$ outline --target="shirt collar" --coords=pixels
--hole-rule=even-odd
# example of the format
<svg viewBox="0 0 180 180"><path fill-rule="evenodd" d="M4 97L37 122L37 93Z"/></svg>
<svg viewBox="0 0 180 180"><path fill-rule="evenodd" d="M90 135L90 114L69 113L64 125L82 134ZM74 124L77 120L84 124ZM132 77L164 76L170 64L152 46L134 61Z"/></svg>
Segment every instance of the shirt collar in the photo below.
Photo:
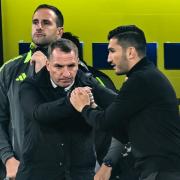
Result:
<svg viewBox="0 0 180 180"><path fill-rule="evenodd" d="M143 58L133 66L130 70L126 75L128 77L135 71L136 71L140 69L148 64L152 64L153 66L152 62L151 62L145 57Z"/></svg>
<svg viewBox="0 0 180 180"><path fill-rule="evenodd" d="M65 92L69 91L73 85L75 83L73 82L72 84L65 88L64 89ZM54 83L54 81L50 78L51 83L53 87L53 88L57 88L58 86L58 85Z"/></svg>

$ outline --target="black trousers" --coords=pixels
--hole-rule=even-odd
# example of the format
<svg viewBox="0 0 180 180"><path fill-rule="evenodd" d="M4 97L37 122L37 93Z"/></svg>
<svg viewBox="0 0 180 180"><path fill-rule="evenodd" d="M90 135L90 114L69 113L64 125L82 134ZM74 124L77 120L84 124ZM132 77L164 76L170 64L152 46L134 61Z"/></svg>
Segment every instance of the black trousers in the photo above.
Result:
<svg viewBox="0 0 180 180"><path fill-rule="evenodd" d="M154 172L150 174L146 177L142 177L138 180L180 180L180 171L177 172L173 171L168 172L166 171L157 171L159 172Z"/></svg>

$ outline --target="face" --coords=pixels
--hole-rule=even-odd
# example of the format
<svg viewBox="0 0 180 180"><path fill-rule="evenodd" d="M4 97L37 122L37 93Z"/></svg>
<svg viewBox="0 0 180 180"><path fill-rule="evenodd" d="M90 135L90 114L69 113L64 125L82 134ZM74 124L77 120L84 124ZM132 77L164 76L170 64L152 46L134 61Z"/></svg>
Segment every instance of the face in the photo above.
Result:
<svg viewBox="0 0 180 180"><path fill-rule="evenodd" d="M109 52L108 57L108 62L112 65L114 70L117 75L121 75L125 74L129 71L128 66L128 59L126 53L126 49L122 48L118 43L117 39L113 38L111 39L110 39L108 47Z"/></svg>
<svg viewBox="0 0 180 180"><path fill-rule="evenodd" d="M43 8L44 9L41 9L37 10L33 16L32 23L32 41L37 45L45 46L52 42L53 41L61 37L63 32L63 28L61 27L57 27L56 22L56 15L52 10Z"/></svg>
<svg viewBox="0 0 180 180"><path fill-rule="evenodd" d="M75 79L77 73L78 67L78 59L74 52L75 51L72 51L68 53L62 52L59 48L55 48L57 49L54 49L50 58L47 62L47 66L46 64L47 69L49 72L52 79L55 84L61 87L67 87L73 83Z"/></svg>

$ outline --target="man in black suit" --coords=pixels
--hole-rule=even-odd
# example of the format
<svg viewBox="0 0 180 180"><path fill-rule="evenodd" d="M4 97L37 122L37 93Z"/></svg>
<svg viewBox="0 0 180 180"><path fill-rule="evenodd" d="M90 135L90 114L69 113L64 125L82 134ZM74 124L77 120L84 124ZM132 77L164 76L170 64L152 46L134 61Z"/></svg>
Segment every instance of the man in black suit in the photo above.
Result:
<svg viewBox="0 0 180 180"><path fill-rule="evenodd" d="M180 120L176 95L172 86L168 80L146 57L146 40L143 31L134 25L130 25L126 26L120 26L111 31L108 36L109 42L108 48L109 50L108 61L113 67L117 75L126 75L128 78L121 88L114 102L104 110L94 109L90 106L90 100L86 91L82 88L78 88L71 93L71 98L70 100L74 107L79 111L89 124L94 127L113 132L114 136L118 138L121 142L125 143L129 141L131 142L132 153L135 158L135 165L140 177L140 180L178 180L180 176Z"/></svg>
<svg viewBox="0 0 180 180"><path fill-rule="evenodd" d="M20 99L22 110L24 114L24 124L25 130L22 156L20 166L17 175L16 180L75 180L93 180L94 174L94 169L96 160L94 148L93 129L85 122L80 113L75 110L69 102L68 94L76 87L83 86L87 86L91 87L86 89L91 97L91 88L94 92L94 98L100 103L103 109L110 104L117 94L103 87L92 77L78 70L78 51L76 46L69 40L63 38L51 44L48 50L48 60L46 66L32 78L27 78L22 84L20 88Z"/></svg>

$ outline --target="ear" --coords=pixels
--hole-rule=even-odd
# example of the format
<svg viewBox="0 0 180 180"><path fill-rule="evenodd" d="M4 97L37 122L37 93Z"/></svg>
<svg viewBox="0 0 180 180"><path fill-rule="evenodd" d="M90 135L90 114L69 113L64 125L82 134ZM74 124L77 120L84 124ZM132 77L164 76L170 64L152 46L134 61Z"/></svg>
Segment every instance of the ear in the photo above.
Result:
<svg viewBox="0 0 180 180"><path fill-rule="evenodd" d="M62 35L64 31L64 27L58 27L57 30L57 35L58 37L62 37Z"/></svg>
<svg viewBox="0 0 180 180"><path fill-rule="evenodd" d="M46 67L49 72L50 70L50 63L48 59L46 62Z"/></svg>
<svg viewBox="0 0 180 180"><path fill-rule="evenodd" d="M135 48L133 47L128 47L126 51L126 56L127 54L128 59L131 59L129 60L136 58L137 53Z"/></svg>

